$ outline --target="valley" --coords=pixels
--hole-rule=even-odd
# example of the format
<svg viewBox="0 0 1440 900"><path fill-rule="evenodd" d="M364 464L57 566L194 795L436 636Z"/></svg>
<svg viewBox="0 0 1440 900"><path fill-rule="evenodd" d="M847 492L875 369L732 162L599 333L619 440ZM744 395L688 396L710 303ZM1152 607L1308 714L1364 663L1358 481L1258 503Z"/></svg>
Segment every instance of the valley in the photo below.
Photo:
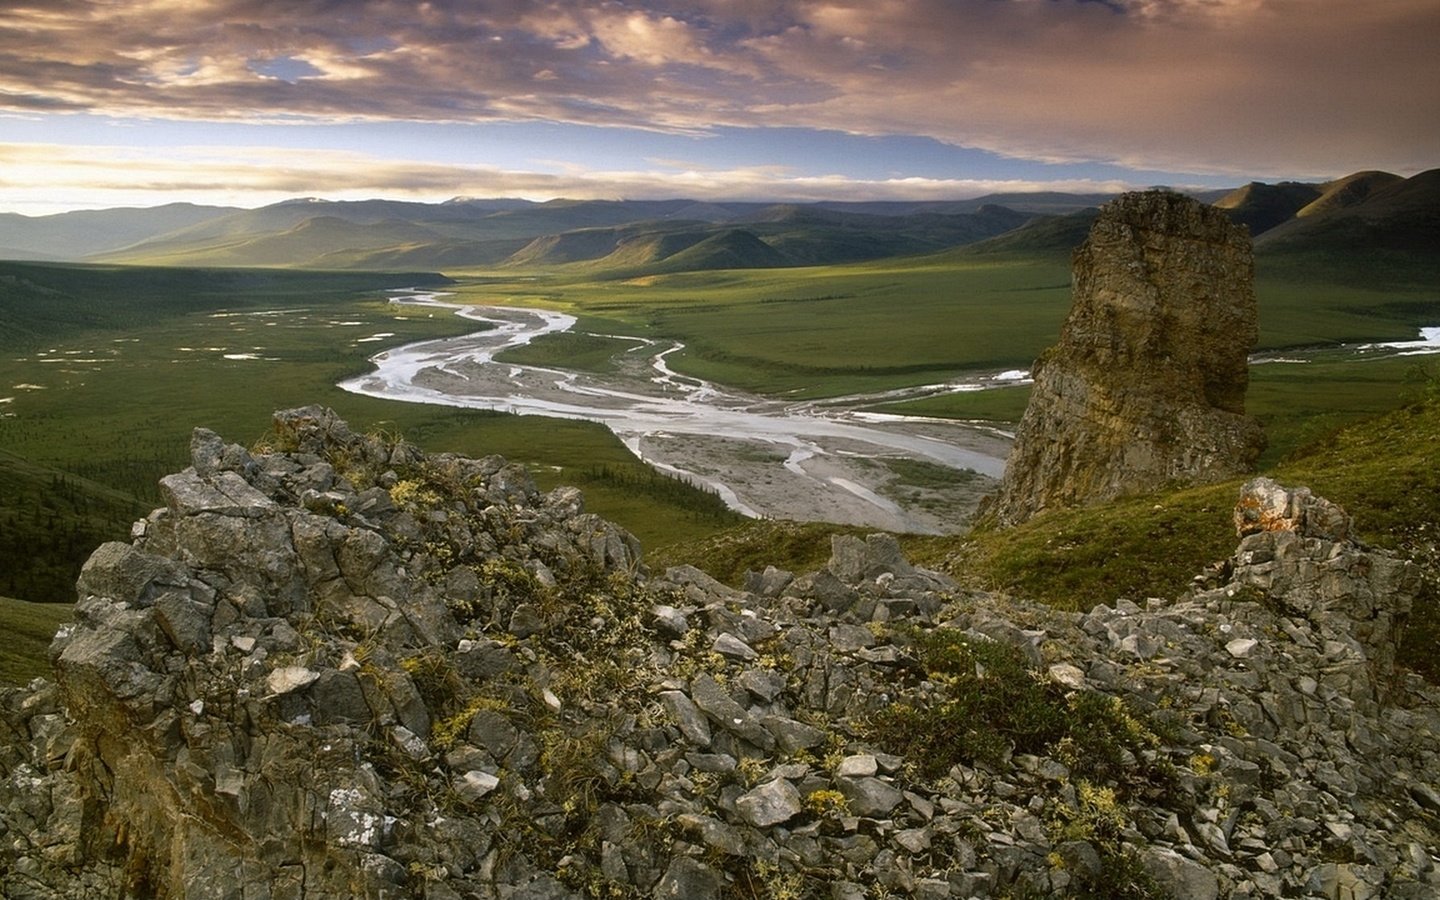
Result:
<svg viewBox="0 0 1440 900"><path fill-rule="evenodd" d="M754 396L675 372L665 360L685 345L632 338L618 354L624 361L604 374L505 362L503 354L547 335L567 333L575 317L516 307L453 307L441 293L401 294L392 303L447 309L489 327L474 334L401 347L373 356L376 372L342 382L341 388L371 397L594 421L607 425L640 460L715 491L733 509L747 516L833 522L903 532L942 533L963 528L976 504L1002 472L1009 442L1003 432L955 421L861 411L877 400L872 394L816 402ZM926 466L934 473L928 486L896 489L893 459ZM960 390L1023 380L1022 371L964 378L932 389Z"/></svg>
<svg viewBox="0 0 1440 900"><path fill-rule="evenodd" d="M1055 337L1070 302L1069 250L1086 234L1097 196L995 196L950 204L741 204L473 201L444 204L289 202L257 210L184 207L3 218L0 245L37 257L67 247L73 261L0 262L0 556L0 595L67 601L85 548L126 533L130 522L157 503L156 479L181 465L193 426L262 441L274 409L314 403L330 406L356 426L471 455L500 454L529 466L542 487L580 485L591 510L623 524L660 556L737 527L745 513L918 532L962 530L1028 397L1023 380L993 387L995 375L1022 372ZM1262 467L1323 441L1335 428L1416 400L1436 381L1433 357L1341 351L1343 344L1408 342L1440 320L1433 237L1434 174L1404 179L1369 176L1279 194L1253 185L1218 200L1258 233L1255 282L1260 305L1260 357L1307 360L1254 366L1248 404L1271 438ZM532 373L502 390L480 390L475 367L457 363L413 379L405 390L446 391L439 403L395 402L395 385L361 394L338 387L365 378L371 357L424 341L470 341L478 325L439 309L388 303L397 288L446 293L458 306L525 309L574 324L498 353L499 372ZM427 238L398 256L384 242L419 237L418 227L470 244L446 249ZM309 241L323 232L359 253L342 259ZM613 432L594 409L622 408ZM465 257L485 242L504 258ZM755 416L787 417L780 434ZM303 268L323 259L346 270ZM432 270L392 271L402 261Z"/></svg>

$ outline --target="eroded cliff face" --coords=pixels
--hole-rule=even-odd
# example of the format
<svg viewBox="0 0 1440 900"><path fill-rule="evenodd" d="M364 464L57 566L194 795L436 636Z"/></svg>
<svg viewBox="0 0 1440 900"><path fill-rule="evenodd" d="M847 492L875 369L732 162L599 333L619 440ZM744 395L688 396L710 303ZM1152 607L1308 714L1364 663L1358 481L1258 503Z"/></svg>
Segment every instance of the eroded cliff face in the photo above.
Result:
<svg viewBox="0 0 1440 900"><path fill-rule="evenodd" d="M647 575L627 534L587 513L574 488L540 494L523 471L497 458L470 460L356 434L326 410L279 413L274 447L255 454L200 430L192 443L193 467L163 480L167 505L137 525L132 542L102 545L84 567L75 627L55 639L55 681L0 692L0 894L8 898L471 898L861 896L1261 896L1434 897L1440 886L1433 850L1440 844L1440 694L1393 667L1394 644L1419 582L1413 565L1351 542L1344 511L1304 492L1257 480L1241 496L1237 554L1181 598L1103 603L1074 614L974 591L906 562L892 537L836 537L827 567L802 576L769 568L735 590L687 566Z"/></svg>
<svg viewBox="0 0 1440 900"><path fill-rule="evenodd" d="M1248 354L1258 336L1251 242L1244 228L1232 224L1223 212L1173 192L1152 191L1126 194L1104 206L1085 244L1073 256L1073 306L1058 342L1035 363L1032 397L1021 422L993 513L1003 525L1023 521L1043 509L1080 505L1153 489L1172 482L1195 483L1218 480L1251 470L1265 442L1258 424L1244 415Z"/></svg>

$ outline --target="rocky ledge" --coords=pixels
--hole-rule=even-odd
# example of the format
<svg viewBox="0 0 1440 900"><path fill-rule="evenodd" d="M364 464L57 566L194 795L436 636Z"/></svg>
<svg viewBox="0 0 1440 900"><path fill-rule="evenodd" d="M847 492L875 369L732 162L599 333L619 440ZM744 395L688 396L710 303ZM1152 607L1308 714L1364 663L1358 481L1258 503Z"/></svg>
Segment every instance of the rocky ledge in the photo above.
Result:
<svg viewBox="0 0 1440 900"><path fill-rule="evenodd" d="M587 513L574 488L540 494L523 471L497 458L469 460L355 434L324 409L279 413L273 447L254 453L198 430L191 468L163 480L166 505L136 525L132 542L99 547L78 582L77 624L55 639L55 680L0 695L8 738L0 753L0 893L7 897L383 898L1027 896L1434 897L1440 890L1440 693L1393 667L1393 648L1418 580L1411 565L1351 541L1344 512L1305 492L1252 481L1236 513L1243 535L1235 555L1178 599L1117 600L1074 614L971 590L907 563L890 537L837 538L826 569L798 576L770 568L733 590L688 567L648 575L628 534Z"/></svg>

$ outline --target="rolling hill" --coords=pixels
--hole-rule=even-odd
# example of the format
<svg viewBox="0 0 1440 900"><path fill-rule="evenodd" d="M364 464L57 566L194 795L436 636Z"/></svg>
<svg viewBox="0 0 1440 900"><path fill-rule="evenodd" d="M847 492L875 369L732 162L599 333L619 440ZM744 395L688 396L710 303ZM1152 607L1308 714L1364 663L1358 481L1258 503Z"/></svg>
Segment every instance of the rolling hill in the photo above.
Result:
<svg viewBox="0 0 1440 900"><path fill-rule="evenodd" d="M239 212L233 209L178 203L150 208L121 208L74 212L36 217L30 217L12 213L0 214L0 258L45 261L78 261L100 254L117 250L161 234L190 227Z"/></svg>
<svg viewBox="0 0 1440 900"><path fill-rule="evenodd" d="M458 198L439 204L389 200L337 201L298 199L249 210L175 204L151 209L114 209L38 217L0 215L0 257L145 265L456 271L497 268L619 277L708 269L831 265L966 249L965 254L1062 254L1083 240L1094 209L1110 195L1043 192L996 194L968 200L783 203L670 200L555 200L541 203L512 199ZM1434 259L1440 243L1440 175L1433 171L1407 178L1375 170L1321 183L1251 183L1224 194L1204 193L1256 236L1257 253L1296 264L1327 264L1327 255L1372 255L1383 273L1425 278L1440 268Z"/></svg>

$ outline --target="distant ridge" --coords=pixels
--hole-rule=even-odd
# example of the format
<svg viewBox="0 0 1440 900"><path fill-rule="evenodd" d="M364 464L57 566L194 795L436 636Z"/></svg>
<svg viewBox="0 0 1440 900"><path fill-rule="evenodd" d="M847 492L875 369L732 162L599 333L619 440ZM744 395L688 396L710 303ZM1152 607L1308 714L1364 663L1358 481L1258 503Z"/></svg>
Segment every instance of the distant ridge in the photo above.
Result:
<svg viewBox="0 0 1440 900"><path fill-rule="evenodd" d="M1113 195L1043 192L997 194L957 201L826 201L809 203L693 200L529 200L459 197L440 203L386 200L334 201L300 197L253 210L174 204L150 209L96 210L40 217L0 214L0 258L138 265L461 271L502 267L513 270L566 271L611 278L731 265L744 268L844 264L892 257L954 252L977 255L1064 254L1082 242L1096 208ZM1251 183L1228 192L1202 191L1193 195L1222 208L1252 232L1261 259L1305 259L1327 266L1336 252L1348 258L1387 253L1383 271L1440 272L1439 192L1433 171L1406 178L1386 172L1362 171L1327 183Z"/></svg>
<svg viewBox="0 0 1440 900"><path fill-rule="evenodd" d="M1293 182L1284 182L1274 185L1252 182L1219 199L1214 205L1227 211L1233 221L1247 226L1252 236L1258 235L1294 218L1299 211L1322 196L1322 187L1312 184Z"/></svg>
<svg viewBox="0 0 1440 900"><path fill-rule="evenodd" d="M151 238L155 235L191 226L235 213L231 208L176 203L152 208L120 208L72 212L38 217L29 217L12 213L0 214L0 254L3 258L60 261L75 261L128 246Z"/></svg>
<svg viewBox="0 0 1440 900"><path fill-rule="evenodd" d="M1392 281L1432 281L1440 277L1440 169L1433 169L1406 179L1379 173L1362 173L1323 196L1293 219L1262 234L1256 240L1257 256L1316 269L1332 269L1342 260L1359 260L1349 277L1378 285Z"/></svg>

